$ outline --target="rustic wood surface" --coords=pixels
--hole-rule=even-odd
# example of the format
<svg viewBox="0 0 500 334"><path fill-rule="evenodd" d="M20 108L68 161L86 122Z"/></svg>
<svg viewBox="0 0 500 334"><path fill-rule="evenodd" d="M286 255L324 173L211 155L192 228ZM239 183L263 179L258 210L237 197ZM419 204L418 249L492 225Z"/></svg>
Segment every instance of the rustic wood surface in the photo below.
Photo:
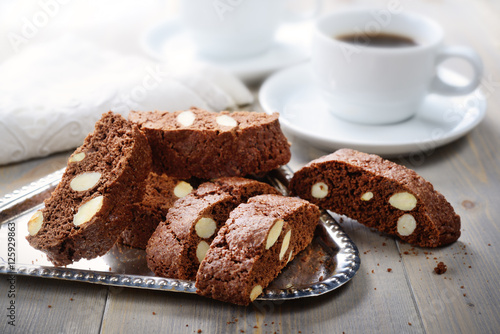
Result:
<svg viewBox="0 0 500 334"><path fill-rule="evenodd" d="M16 277L16 327L9 326L7 316L9 282L6 275L0 275L0 333L277 333L500 333L500 263L498 259L500 232L500 153L500 2L483 0L402 1L403 10L417 11L434 18L442 24L449 44L468 44L479 52L485 64L485 74L482 87L488 101L487 118L467 136L447 146L395 160L417 171L447 197L462 219L462 235L457 243L438 249L414 248L372 231L354 222L343 222L342 227L359 247L362 263L359 272L348 284L323 296L287 302L257 302L248 307L234 306L193 295L106 286L31 277ZM0 167L0 197L64 166L70 151L41 159ZM310 147L296 138L291 137L293 156L290 166L295 170L312 159L327 153ZM371 4L387 5L388 1L338 1L327 2L325 12L351 6ZM435 275L434 268L441 260L447 265L448 271L443 275ZM449 64L462 71L462 64Z"/></svg>

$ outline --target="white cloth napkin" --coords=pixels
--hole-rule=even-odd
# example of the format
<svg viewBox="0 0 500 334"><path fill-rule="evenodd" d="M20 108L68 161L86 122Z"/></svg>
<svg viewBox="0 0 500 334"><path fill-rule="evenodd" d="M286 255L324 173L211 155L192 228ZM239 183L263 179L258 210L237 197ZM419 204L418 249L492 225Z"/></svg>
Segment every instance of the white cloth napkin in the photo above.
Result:
<svg viewBox="0 0 500 334"><path fill-rule="evenodd" d="M187 109L193 106L215 111L231 109L253 102L253 96L238 78L220 69L204 65L155 63L146 58L135 56L124 56L109 50L104 50L89 42L70 36L66 36L48 43L35 45L8 59L0 65L0 164L7 164L70 149L81 145L85 136L93 130L94 124L105 111L112 110L126 116L130 110L164 110L173 111Z"/></svg>

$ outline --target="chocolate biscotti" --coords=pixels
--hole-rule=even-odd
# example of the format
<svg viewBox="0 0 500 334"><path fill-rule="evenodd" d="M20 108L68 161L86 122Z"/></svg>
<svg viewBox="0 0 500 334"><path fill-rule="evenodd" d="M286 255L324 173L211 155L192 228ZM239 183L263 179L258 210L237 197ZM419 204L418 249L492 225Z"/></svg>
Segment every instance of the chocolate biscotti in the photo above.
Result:
<svg viewBox="0 0 500 334"><path fill-rule="evenodd" d="M28 223L29 234L27 239L31 246L46 253L50 261L58 266L66 265L83 258L90 259L104 254L110 249L127 226L131 212L131 204L142 200L145 180L151 169L151 151L145 136L134 123L129 122L119 115L108 112L96 123L94 132L88 135L81 146L69 158L67 167L60 182L49 199L45 200L45 207L35 213Z"/></svg>
<svg viewBox="0 0 500 334"><path fill-rule="evenodd" d="M225 176L245 176L249 174L262 174L287 163L291 156L289 143L281 131L277 113L272 115L264 113L240 111L231 113L227 112L216 113L194 108L188 111L166 112L130 112L129 119L140 126L147 136L154 155L153 169L157 172L184 179L195 177L207 179Z"/></svg>
<svg viewBox="0 0 500 334"><path fill-rule="evenodd" d="M423 247L436 247L454 242L460 237L460 218L443 195L436 191L432 185L412 170L379 157L347 149L341 149L332 154L320 158L311 162L295 174L289 185L292 194L308 200L323 208L345 215L365 225L398 237L411 244Z"/></svg>
<svg viewBox="0 0 500 334"><path fill-rule="evenodd" d="M231 211L239 204L246 201L253 196L266 193L277 194L277 190L267 184L253 180L237 177L224 177L211 182L207 182L199 186L197 190L177 201L168 213L166 221L161 223L153 234L146 248L148 267L158 276L173 278L194 280L199 264L203 259L212 241L220 227L225 223Z"/></svg>
<svg viewBox="0 0 500 334"><path fill-rule="evenodd" d="M247 203L239 205L231 214L227 222L219 231L199 268L196 279L197 293L204 296L241 305L247 305L258 297L267 286L281 271L286 265L290 261L312 241L314 231L319 219L320 213L317 206L301 199L274 195L262 195L251 198Z"/></svg>
<svg viewBox="0 0 500 334"><path fill-rule="evenodd" d="M169 210L178 199L183 197L190 193L193 189L192 185L188 182L171 177L164 174L161 175L151 172L146 181L145 193L142 202L133 204L133 212L130 225L122 232L120 241L124 244L136 248L145 249L150 238L160 222L164 221Z"/></svg>

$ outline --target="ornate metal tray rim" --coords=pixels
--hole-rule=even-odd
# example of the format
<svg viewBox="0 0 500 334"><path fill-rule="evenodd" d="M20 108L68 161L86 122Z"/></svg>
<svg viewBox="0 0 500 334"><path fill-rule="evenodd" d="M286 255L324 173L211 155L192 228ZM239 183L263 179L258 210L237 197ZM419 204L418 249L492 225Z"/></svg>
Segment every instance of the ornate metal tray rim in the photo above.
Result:
<svg viewBox="0 0 500 334"><path fill-rule="evenodd" d="M122 287L130 287L157 290L164 290L173 292L196 293L195 282L153 276L133 275L101 271L77 269L62 267L43 266L32 264L10 263L0 256L0 274L8 274L68 280ZM294 299L321 295L334 290L343 285L353 278L360 266L359 252L356 246L330 214L323 210L320 219L320 227L337 246L335 257L336 265L333 275L307 287L301 288L292 287L284 289L267 288L257 300L268 300L272 301ZM63 168L0 198L0 214L57 185L64 172ZM274 176L270 175L266 176L267 180L284 194L288 191L286 186L293 175L292 171L286 165L274 171ZM14 221L23 213L20 213L0 222L0 226ZM43 205L40 204L27 209L36 209Z"/></svg>

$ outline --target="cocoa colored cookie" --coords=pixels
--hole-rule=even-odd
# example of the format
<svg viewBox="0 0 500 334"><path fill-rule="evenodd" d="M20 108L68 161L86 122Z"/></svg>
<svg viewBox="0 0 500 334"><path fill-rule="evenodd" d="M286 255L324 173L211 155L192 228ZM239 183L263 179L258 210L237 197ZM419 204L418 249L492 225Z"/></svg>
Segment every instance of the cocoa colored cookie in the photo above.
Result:
<svg viewBox="0 0 500 334"><path fill-rule="evenodd" d="M247 203L241 204L231 213L227 222L219 231L199 268L196 279L197 294L227 302L243 305L247 305L256 299L268 285L295 256L309 245L312 240L320 214L318 207L302 199L273 195L262 195L251 198Z"/></svg>
<svg viewBox="0 0 500 334"><path fill-rule="evenodd" d="M131 112L129 118L132 122L137 123L146 134L153 152L153 169L157 172L184 179L195 177L207 179L225 176L245 176L249 174L262 174L287 163L291 156L289 143L281 131L277 113L270 115L264 113L241 111L231 113L227 112L216 113L195 108L186 111L168 112Z"/></svg>
<svg viewBox="0 0 500 334"><path fill-rule="evenodd" d="M145 193L142 202L134 204L130 225L122 232L120 240L123 244L142 249L146 248L148 241L160 222L164 221L169 209L172 207L176 200L185 196L190 193L193 189L192 185L188 182L164 175L166 174L161 175L151 172L146 181Z"/></svg>
<svg viewBox="0 0 500 334"><path fill-rule="evenodd" d="M142 200L145 180L151 169L151 151L145 136L134 123L129 122L119 115L108 112L96 123L94 132L87 136L82 146L76 149L69 159L67 167L60 182L49 199L45 200L45 207L35 213L28 223L29 234L27 239L31 246L46 253L50 261L58 266L68 265L83 258L90 259L104 254L111 248L130 221L131 204Z"/></svg>
<svg viewBox="0 0 500 334"><path fill-rule="evenodd" d="M226 222L230 212L239 204L256 195L267 193L278 194L277 190L267 184L253 180L237 177L224 177L211 182L207 182L199 186L197 190L177 201L169 211L165 222L160 223L150 239L146 249L149 268L157 275L172 278L194 280L199 264L203 258L218 230Z"/></svg>
<svg viewBox="0 0 500 334"><path fill-rule="evenodd" d="M428 182L412 170L374 155L367 154L348 149L342 149L331 154L312 161L303 168L296 172L289 186L291 193L336 213L345 215L365 225L398 237L411 244L423 247L438 247L456 241L460 235L460 219L449 202Z"/></svg>

